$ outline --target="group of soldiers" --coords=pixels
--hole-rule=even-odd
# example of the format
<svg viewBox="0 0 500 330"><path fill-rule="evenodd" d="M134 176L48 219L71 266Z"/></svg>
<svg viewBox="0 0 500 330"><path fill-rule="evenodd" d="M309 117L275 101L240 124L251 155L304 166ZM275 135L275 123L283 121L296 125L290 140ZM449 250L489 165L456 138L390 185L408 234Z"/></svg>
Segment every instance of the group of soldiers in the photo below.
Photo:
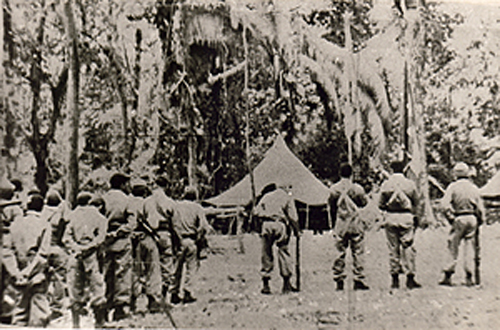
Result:
<svg viewBox="0 0 500 330"><path fill-rule="evenodd" d="M127 317L138 308L138 300L147 301L147 310L151 313L166 311L168 301L173 304L196 302L192 294L193 276L198 269L206 247L205 234L212 229L206 220L203 208L197 202L197 190L191 186L186 187L182 200L176 201L167 196L165 191L169 181L163 176L157 176L152 191L144 180L138 179L132 180L126 174L116 173L110 179L110 190L101 195L83 191L78 194L74 208L70 208L56 189L49 189L44 198L37 190L29 191L25 202L21 204L17 199L16 187L4 177L0 185L0 215L3 221L2 276L3 315L10 308L10 321L12 325L42 327L47 326L51 319L62 316L65 299L68 295L74 327L80 328L80 316L88 314L87 303L92 308L96 327L101 329L111 316L114 322Z"/></svg>
<svg viewBox="0 0 500 330"><path fill-rule="evenodd" d="M198 268L206 247L206 233L212 230L206 219L204 209L197 203L197 190L192 187L186 187L183 200L175 201L165 193L168 181L163 175L156 178L154 187L151 191L144 180L132 180L126 175L117 172L110 179L110 190L100 196L83 191L78 194L75 207L71 209L56 190L49 190L44 198L38 191L29 192L24 208L16 202L16 187L4 178L0 185L0 214L3 218L2 287L5 296L13 301L12 325L45 327L50 319L61 315L66 291L69 298L74 327L80 327L80 315L86 314L88 301L93 311L96 327L102 327L110 315L117 322L136 310L139 298L147 299L147 310L152 313L164 311L167 301L173 304L195 302L192 292L192 278ZM416 280L414 239L419 220L417 215L418 199L415 183L404 176L404 162L396 161L391 163L392 173L381 186L378 206L382 213L389 251L390 272L393 290L400 287L399 274L406 274L406 287L413 290L422 287ZM340 181L330 187L330 202L336 212L334 235L337 254L333 266L333 273L337 291L344 290L346 254L350 247L353 261L353 290L369 290L364 273L364 254L365 232L371 226L360 210L368 204L369 199L363 188L352 181L352 167L343 163L340 167ZM252 212L261 222L262 256L261 260L262 294L271 294L270 281L274 265L273 246L277 245L279 269L283 280L282 293L297 291L290 281L293 271L289 244L292 231L298 238L301 233L298 222L298 217L290 187L271 184L263 189ZM474 254L473 240L484 217L484 209L478 188L469 180L469 167L463 163L458 163L453 170L457 180L449 185L442 200L442 208L452 228L448 239L449 263L443 269L444 277L440 285L452 285L451 279L456 267L460 242L464 241L464 265L467 286L473 286L472 269Z"/></svg>
<svg viewBox="0 0 500 330"><path fill-rule="evenodd" d="M385 182L381 185L378 206L384 217L380 227L385 229L389 251L389 260L392 290L400 287L400 274L406 274L406 288L411 289L421 288L421 284L416 281L416 252L414 245L415 232L419 224L418 211L418 195L415 183L404 175L405 165L402 161L393 161L391 165L392 173ZM337 254L333 266L333 272L336 289L340 291L344 290L346 258L347 249L351 249L353 265L353 290L369 290L369 286L365 284L364 259L365 232L371 226L369 219L364 218L362 210L370 201L362 186L352 182L352 166L343 163L340 167L340 180L330 187L330 203L336 211L336 219L334 229L335 246ZM464 267L467 286L473 286L474 239L477 239L478 227L483 222L485 211L478 187L471 181L469 167L461 161L453 169L456 181L449 185L441 202L441 208L451 226L448 240L449 260L443 269L444 277L438 284L449 286L453 285L451 279L456 267L460 243L464 241ZM264 188L254 213L262 220L262 279L263 283L262 294L271 294L271 289L269 284L273 267L273 256L272 247L275 243L278 248L278 258L280 273L283 279L283 293L297 290L289 284L292 273L291 259L288 247L291 233L300 234L297 213L289 187L281 187L271 184Z"/></svg>

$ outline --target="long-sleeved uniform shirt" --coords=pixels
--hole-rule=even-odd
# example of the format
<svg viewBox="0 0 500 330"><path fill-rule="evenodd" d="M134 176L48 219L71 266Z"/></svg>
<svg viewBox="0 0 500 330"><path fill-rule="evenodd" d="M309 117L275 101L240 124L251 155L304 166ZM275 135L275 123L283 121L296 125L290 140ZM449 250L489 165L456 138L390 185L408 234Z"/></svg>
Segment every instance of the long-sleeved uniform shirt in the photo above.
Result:
<svg viewBox="0 0 500 330"><path fill-rule="evenodd" d="M480 220L484 219L485 211L482 199L480 195L478 187L469 180L464 178L462 178L450 184L447 189L441 203L442 206L445 211L451 211L455 216L462 215L476 215Z"/></svg>
<svg viewBox="0 0 500 330"><path fill-rule="evenodd" d="M67 215L69 221L62 240L65 247L70 250L69 252L79 253L98 246L104 242L105 237L107 230L107 219L93 206L77 206L77 208Z"/></svg>
<svg viewBox="0 0 500 330"><path fill-rule="evenodd" d="M256 207L254 213L257 216L264 218L268 218L273 219L277 221L284 221L287 225L291 222L292 227L299 229L298 222L298 218L297 211L295 206L294 201L283 189L278 189L263 196L259 203Z"/></svg>
<svg viewBox="0 0 500 330"><path fill-rule="evenodd" d="M12 252L13 258L4 259L4 264L8 272L13 276L17 276L17 274L22 273L29 279L38 271L47 265L47 258L50 247L51 234L50 225L40 217L40 213L29 210L24 217L19 217L11 224L9 239L9 247Z"/></svg>
<svg viewBox="0 0 500 330"><path fill-rule="evenodd" d="M172 219L174 229L178 236L182 238L189 237L195 238L199 235L207 232L211 229L206 219L204 210L200 205L194 202L185 200L177 202Z"/></svg>
<svg viewBox="0 0 500 330"><path fill-rule="evenodd" d="M41 213L41 218L49 223L51 228L51 246L58 245L62 245L62 237L66 223L64 222L63 215L63 205L61 204L58 206L51 206L45 205Z"/></svg>
<svg viewBox="0 0 500 330"><path fill-rule="evenodd" d="M117 236L111 240L108 248L113 251L121 251L127 248L130 243L128 238L133 230L136 226L136 220L134 212L130 208L129 201L130 203L129 197L122 190L112 189L103 196L105 203L105 215L108 220L107 233Z"/></svg>
<svg viewBox="0 0 500 330"><path fill-rule="evenodd" d="M338 204L340 198L343 194L353 202L357 208L362 208L368 203L368 199L364 190L363 187L358 184L352 182L347 178L343 178L330 188L330 205L337 208L340 207ZM335 227L336 232L341 235L349 230L358 232L364 230L358 220L360 220L358 212L352 212L352 214L344 214L337 209L337 217Z"/></svg>
<svg viewBox="0 0 500 330"><path fill-rule="evenodd" d="M144 203L144 211L143 213L145 218L148 222L151 227L159 232L172 232L172 217L176 206L176 202L167 196L162 188L158 188L153 191L151 196L147 197Z"/></svg>
<svg viewBox="0 0 500 330"><path fill-rule="evenodd" d="M407 178L401 173L395 173L390 176L388 180L383 183L381 187L379 203L379 207L382 211L395 212L402 212L400 213L409 212L415 214L418 202L418 198L416 186L414 182Z"/></svg>

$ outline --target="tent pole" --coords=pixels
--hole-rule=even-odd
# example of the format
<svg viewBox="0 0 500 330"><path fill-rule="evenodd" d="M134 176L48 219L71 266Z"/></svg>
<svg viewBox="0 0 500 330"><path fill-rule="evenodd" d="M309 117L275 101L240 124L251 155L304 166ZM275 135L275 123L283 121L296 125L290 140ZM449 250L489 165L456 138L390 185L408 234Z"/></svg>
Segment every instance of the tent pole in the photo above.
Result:
<svg viewBox="0 0 500 330"><path fill-rule="evenodd" d="M306 204L306 224L304 229L309 229L310 227L309 210L309 206L310 205Z"/></svg>

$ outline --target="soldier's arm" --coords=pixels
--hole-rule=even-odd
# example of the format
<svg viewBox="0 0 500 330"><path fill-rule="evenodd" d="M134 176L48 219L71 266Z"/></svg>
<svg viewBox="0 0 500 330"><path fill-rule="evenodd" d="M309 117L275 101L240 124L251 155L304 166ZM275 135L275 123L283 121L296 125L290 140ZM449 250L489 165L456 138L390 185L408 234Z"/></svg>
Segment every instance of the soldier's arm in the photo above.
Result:
<svg viewBox="0 0 500 330"><path fill-rule="evenodd" d="M48 255L49 254L51 235L51 228L49 223L47 222L44 229L39 237L39 241L38 250L35 256L27 266L27 267L22 270L21 273L24 277L28 279L32 279L38 274L43 273L46 268ZM38 280L42 279L37 276Z"/></svg>
<svg viewBox="0 0 500 330"><path fill-rule="evenodd" d="M69 254L76 254L80 252L81 251L80 247L76 242L74 238L74 228L71 222L70 221L63 235L63 237L62 241L66 251Z"/></svg>
<svg viewBox="0 0 500 330"><path fill-rule="evenodd" d="M451 203L453 192L453 185L451 184L446 190L444 195L442 199L441 200L441 208L445 217L450 223L454 221L454 211Z"/></svg>
<svg viewBox="0 0 500 330"><path fill-rule="evenodd" d="M6 271L13 277L17 279L20 273L19 268L15 254L15 248L12 242L11 234L4 234L3 239L2 259L2 263L4 266Z"/></svg>
<svg viewBox="0 0 500 330"><path fill-rule="evenodd" d="M357 200L356 203L358 207L364 207L368 204L369 200L367 195L363 187L359 185L358 185L356 191L357 196Z"/></svg>

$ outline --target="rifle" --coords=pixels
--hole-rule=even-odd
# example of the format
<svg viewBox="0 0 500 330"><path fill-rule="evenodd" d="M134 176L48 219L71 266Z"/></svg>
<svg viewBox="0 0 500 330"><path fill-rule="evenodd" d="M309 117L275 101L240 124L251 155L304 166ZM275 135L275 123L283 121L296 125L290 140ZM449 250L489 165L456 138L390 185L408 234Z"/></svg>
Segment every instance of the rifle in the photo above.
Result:
<svg viewBox="0 0 500 330"><path fill-rule="evenodd" d="M475 267L475 281L476 285L480 285L481 281L480 274L480 260L481 262L480 255L480 243L479 236L480 232L479 227L480 229L479 224L478 224L475 231L474 237L474 241L475 249L474 248L475 255L474 259Z"/></svg>
<svg viewBox="0 0 500 330"><path fill-rule="evenodd" d="M166 241L160 237L157 231L153 228L151 226L148 222L140 217L138 217L138 221L143 228L150 237L154 240L157 245L160 252L161 253L165 251L168 247L168 245Z"/></svg>
<svg viewBox="0 0 500 330"><path fill-rule="evenodd" d="M301 234L297 233L296 238L296 287L297 291L300 291L301 280L300 261L300 235Z"/></svg>

